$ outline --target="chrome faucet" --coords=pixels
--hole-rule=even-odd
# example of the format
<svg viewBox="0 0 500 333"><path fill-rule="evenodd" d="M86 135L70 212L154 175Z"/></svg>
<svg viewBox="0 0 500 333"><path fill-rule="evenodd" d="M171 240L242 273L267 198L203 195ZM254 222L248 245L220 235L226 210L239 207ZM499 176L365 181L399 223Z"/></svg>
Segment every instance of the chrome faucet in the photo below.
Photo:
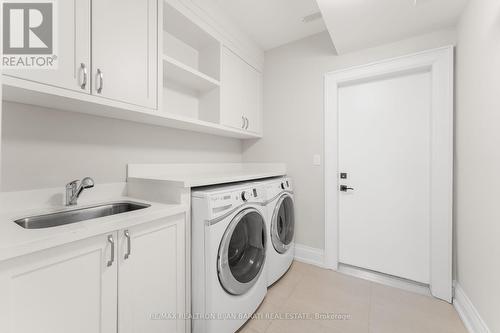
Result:
<svg viewBox="0 0 500 333"><path fill-rule="evenodd" d="M93 179L89 177L85 177L85 178L81 180L80 184L78 185L79 181L77 180L71 182L66 185L66 206L72 206L77 204L77 201L84 189L89 189L94 187L94 183Z"/></svg>

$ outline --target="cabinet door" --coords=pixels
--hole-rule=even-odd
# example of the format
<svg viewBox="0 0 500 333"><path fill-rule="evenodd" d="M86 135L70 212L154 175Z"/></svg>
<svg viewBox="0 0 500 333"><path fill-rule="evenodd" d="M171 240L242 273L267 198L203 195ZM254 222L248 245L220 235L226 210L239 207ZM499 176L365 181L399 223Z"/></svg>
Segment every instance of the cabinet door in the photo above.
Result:
<svg viewBox="0 0 500 333"><path fill-rule="evenodd" d="M67 89L88 93L90 93L90 72L91 68L90 57L90 0L66 0L57 2L56 12L58 16L58 24L55 31L56 45L56 54L58 58L58 68L53 70L39 69L24 69L18 70L4 69L3 74L14 77ZM87 81L84 85L85 77L84 71L87 71Z"/></svg>
<svg viewBox="0 0 500 333"><path fill-rule="evenodd" d="M92 42L93 94L114 100L151 108L157 108L157 80L158 74L157 33L157 0L101 0L92 2Z"/></svg>
<svg viewBox="0 0 500 333"><path fill-rule="evenodd" d="M244 92L245 86L242 79L246 73L246 64L236 55L230 50L223 46L222 52L221 85L221 124L240 129L244 129L245 123L243 114L246 108Z"/></svg>
<svg viewBox="0 0 500 333"><path fill-rule="evenodd" d="M263 104L262 97L263 93L262 89L263 89L262 85L263 81L262 74L253 68L251 66L247 73L248 74L247 79L249 88L248 107L246 111L245 116L247 119L247 130L256 133L262 133L262 114Z"/></svg>
<svg viewBox="0 0 500 333"><path fill-rule="evenodd" d="M39 332L62 333L106 333L116 332L117 266L116 260L108 266L111 256L111 248L117 248L107 239L110 235L116 242L117 232L112 234L95 237L10 260L0 264L0 333L28 333Z"/></svg>
<svg viewBox="0 0 500 333"><path fill-rule="evenodd" d="M164 219L130 228L119 232L119 325L119 333L164 333L185 332L185 321L178 317L186 312L185 303L186 294L185 281L185 215L180 215L176 217Z"/></svg>
<svg viewBox="0 0 500 333"><path fill-rule="evenodd" d="M221 100L221 124L236 128L249 130L258 133L261 131L262 90L262 75L255 69L237 55L227 48L223 47L222 55Z"/></svg>

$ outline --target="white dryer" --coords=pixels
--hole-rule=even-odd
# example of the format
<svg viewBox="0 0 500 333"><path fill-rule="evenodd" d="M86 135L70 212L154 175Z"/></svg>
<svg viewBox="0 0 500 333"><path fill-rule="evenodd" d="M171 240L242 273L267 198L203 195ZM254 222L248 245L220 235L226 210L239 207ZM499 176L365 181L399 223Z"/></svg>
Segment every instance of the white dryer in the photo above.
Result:
<svg viewBox="0 0 500 333"><path fill-rule="evenodd" d="M282 178L275 178L256 183L257 187L263 187L266 197L266 220L267 234L269 238L269 245L267 251L267 259L266 263L267 277L267 285L270 286L283 276L289 268L294 258L295 250L294 234L295 232L295 218L293 189L292 180L287 176Z"/></svg>
<svg viewBox="0 0 500 333"><path fill-rule="evenodd" d="M264 298L267 291L265 265L267 250L267 237L265 221L265 196L252 183L196 189L192 192L192 297L193 333L232 333L238 330L256 310Z"/></svg>

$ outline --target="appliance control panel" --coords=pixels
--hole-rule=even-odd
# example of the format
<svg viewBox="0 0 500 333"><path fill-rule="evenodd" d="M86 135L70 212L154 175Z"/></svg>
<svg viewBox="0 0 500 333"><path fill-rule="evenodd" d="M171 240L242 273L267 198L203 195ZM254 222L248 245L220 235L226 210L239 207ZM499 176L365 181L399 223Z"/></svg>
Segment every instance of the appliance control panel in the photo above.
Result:
<svg viewBox="0 0 500 333"><path fill-rule="evenodd" d="M283 179L280 184L280 188L283 190L291 190L291 181L288 179Z"/></svg>
<svg viewBox="0 0 500 333"><path fill-rule="evenodd" d="M272 183L267 187L267 194L269 197L273 197L284 191L293 191L293 186L292 181L289 177L281 179L280 180Z"/></svg>
<svg viewBox="0 0 500 333"><path fill-rule="evenodd" d="M217 194L212 195L210 201L212 212L214 217L221 215L232 209L245 203L258 202L263 200L263 194L259 189L255 188L247 188L247 189L228 192Z"/></svg>

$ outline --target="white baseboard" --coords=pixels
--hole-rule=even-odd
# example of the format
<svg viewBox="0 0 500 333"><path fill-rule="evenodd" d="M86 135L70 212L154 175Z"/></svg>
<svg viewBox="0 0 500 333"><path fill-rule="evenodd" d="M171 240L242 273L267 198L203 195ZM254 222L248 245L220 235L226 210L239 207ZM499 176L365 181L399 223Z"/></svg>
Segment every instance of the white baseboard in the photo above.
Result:
<svg viewBox="0 0 500 333"><path fill-rule="evenodd" d="M402 279L388 276L374 272L368 271L350 266L340 264L338 268L338 272L360 278L368 280L390 286L426 295L431 295L428 287ZM295 244L295 260L301 262L324 268L326 268L324 261L324 250L315 248L300 244Z"/></svg>
<svg viewBox="0 0 500 333"><path fill-rule="evenodd" d="M468 297L458 282L453 283L455 286L454 291L455 289L453 304L469 333L490 333L489 329Z"/></svg>
<svg viewBox="0 0 500 333"><path fill-rule="evenodd" d="M454 292L453 305L458 313L469 333L491 333L491 332L466 294L459 284L455 281L454 286ZM338 271L342 273L384 284L390 286L403 289L421 294L430 295L429 288L411 283L401 279L389 277L349 266L344 265L340 265ZM324 268L324 250L315 248L300 244L295 244L295 260Z"/></svg>
<svg viewBox="0 0 500 333"><path fill-rule="evenodd" d="M428 285L423 284L413 281L389 275L356 267L348 265L343 264L339 264L337 271L344 274L363 279L387 286L392 287L427 296L431 296L430 290Z"/></svg>
<svg viewBox="0 0 500 333"><path fill-rule="evenodd" d="M305 263L310 264L321 267L324 267L324 250L311 247L299 244L295 244L295 260Z"/></svg>

